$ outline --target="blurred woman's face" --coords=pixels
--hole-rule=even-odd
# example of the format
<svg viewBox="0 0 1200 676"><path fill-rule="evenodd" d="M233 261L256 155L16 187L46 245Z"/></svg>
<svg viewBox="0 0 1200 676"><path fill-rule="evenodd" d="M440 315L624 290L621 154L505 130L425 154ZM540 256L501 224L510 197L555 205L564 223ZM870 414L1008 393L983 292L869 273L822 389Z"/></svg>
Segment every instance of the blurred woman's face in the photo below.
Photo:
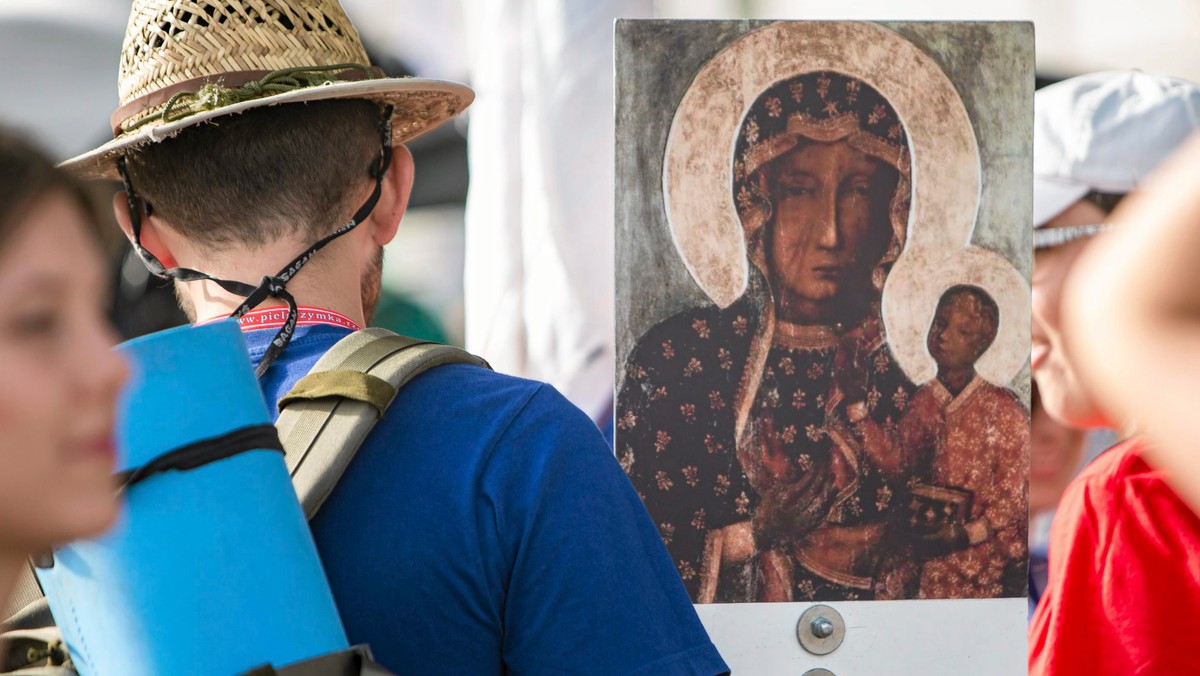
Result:
<svg viewBox="0 0 1200 676"><path fill-rule="evenodd" d="M1086 446L1086 431L1061 424L1048 414L1038 401L1031 414L1031 459L1029 493L1029 509L1031 517L1056 507L1064 491L1079 469Z"/></svg>
<svg viewBox="0 0 1200 676"><path fill-rule="evenodd" d="M85 217L75 202L63 192L53 191L31 202L0 248L0 549L32 552L74 539L99 535L113 522L118 509L113 480L114 464L113 428L117 395L127 376L127 365L111 348L116 339L104 315L107 285L102 260Z"/></svg>
<svg viewBox="0 0 1200 676"><path fill-rule="evenodd" d="M1062 320L1062 292L1064 283L1076 261L1090 242L1086 237L1056 247L1035 251L1032 281L1032 331L1031 370L1038 384L1045 411L1060 423L1080 428L1103 427L1107 424L1079 377L1076 367L1066 346ZM1103 223L1107 215L1093 204L1081 200L1045 224L1044 229Z"/></svg>

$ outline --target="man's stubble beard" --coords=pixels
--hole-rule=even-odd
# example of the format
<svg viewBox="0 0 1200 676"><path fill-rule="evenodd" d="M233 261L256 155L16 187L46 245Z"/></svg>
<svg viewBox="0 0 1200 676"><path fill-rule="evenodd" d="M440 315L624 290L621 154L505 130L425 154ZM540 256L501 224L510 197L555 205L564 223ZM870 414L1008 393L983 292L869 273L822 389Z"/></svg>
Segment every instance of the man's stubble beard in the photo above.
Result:
<svg viewBox="0 0 1200 676"><path fill-rule="evenodd" d="M360 290L364 321L364 325L370 325L380 297L384 254L383 246L380 246L361 278ZM196 323L197 316L194 302L184 288L185 283L176 280L173 285L177 303L190 323Z"/></svg>
<svg viewBox="0 0 1200 676"><path fill-rule="evenodd" d="M361 292L364 326L370 326L380 297L384 255L383 247L379 246L373 260L364 272L361 281Z"/></svg>
<svg viewBox="0 0 1200 676"><path fill-rule="evenodd" d="M189 323L195 323L197 320L197 315L194 303L190 296L185 290L184 285L187 283L174 280L173 285L177 304L184 313Z"/></svg>

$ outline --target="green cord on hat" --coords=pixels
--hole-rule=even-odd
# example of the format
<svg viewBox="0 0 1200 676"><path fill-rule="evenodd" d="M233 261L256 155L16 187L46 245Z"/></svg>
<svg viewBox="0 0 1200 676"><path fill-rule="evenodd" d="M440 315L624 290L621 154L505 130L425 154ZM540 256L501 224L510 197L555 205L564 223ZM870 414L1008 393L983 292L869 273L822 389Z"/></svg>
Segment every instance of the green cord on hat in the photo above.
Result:
<svg viewBox="0 0 1200 676"><path fill-rule="evenodd" d="M318 86L330 82L329 72L355 69L363 71L370 79L373 75L370 66L354 63L344 63L325 66L297 67L280 69L270 72L262 78L234 88L223 87L219 82L206 84L195 92L178 92L168 100L161 113L148 116L127 126L126 132L132 131L154 121L168 123L197 114L272 95Z"/></svg>

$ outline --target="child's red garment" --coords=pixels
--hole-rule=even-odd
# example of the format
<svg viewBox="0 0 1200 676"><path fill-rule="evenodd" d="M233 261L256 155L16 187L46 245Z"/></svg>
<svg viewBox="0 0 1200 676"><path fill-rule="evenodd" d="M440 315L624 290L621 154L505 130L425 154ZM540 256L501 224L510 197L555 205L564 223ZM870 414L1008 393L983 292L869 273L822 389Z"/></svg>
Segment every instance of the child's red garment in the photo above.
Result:
<svg viewBox="0 0 1200 676"><path fill-rule="evenodd" d="M1132 438L1101 455L1068 487L1061 500L1051 532L1048 587L1030 625L1030 674L1060 676L1066 674L1119 674L1123 676L1171 674L1200 674L1200 653L1195 632L1200 625L1200 520L1164 481L1164 473L1147 465L1141 458L1142 441Z"/></svg>

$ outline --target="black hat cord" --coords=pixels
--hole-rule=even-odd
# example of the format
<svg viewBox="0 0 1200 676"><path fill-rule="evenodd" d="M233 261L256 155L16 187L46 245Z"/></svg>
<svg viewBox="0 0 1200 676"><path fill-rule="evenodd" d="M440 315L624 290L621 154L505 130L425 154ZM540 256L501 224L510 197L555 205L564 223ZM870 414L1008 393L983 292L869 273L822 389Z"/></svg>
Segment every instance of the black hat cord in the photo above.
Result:
<svg viewBox="0 0 1200 676"><path fill-rule="evenodd" d="M313 256L331 241L353 229L370 215L381 195L383 178L390 165L392 154L391 122L393 107L389 105L384 107L379 129L381 140L381 150L376 164L371 167L370 174L376 181L372 193L346 224L316 242L273 276L264 276L257 286L238 281L221 279L193 269L179 267L168 269L150 252L143 247L140 240L142 209L142 201L133 188L124 154L115 161L124 186L131 223L131 238L133 246L151 273L161 278L184 282L211 281L230 293L246 298L244 302L231 314L231 318L239 318L270 297L278 298L287 304L288 312L285 322L274 338L256 369L256 376L261 378L289 343L294 333L298 317L297 303L285 286Z"/></svg>

